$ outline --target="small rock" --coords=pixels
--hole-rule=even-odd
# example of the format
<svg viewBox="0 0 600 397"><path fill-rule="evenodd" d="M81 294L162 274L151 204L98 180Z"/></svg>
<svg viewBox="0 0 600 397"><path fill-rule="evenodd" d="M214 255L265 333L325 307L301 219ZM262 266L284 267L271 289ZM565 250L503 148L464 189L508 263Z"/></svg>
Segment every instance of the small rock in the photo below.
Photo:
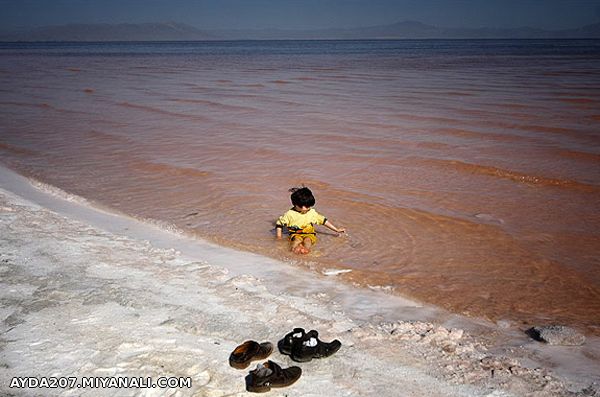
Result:
<svg viewBox="0 0 600 397"><path fill-rule="evenodd" d="M503 367L502 362L492 357L487 356L480 360L481 367L485 369L490 369L495 370L504 368Z"/></svg>
<svg viewBox="0 0 600 397"><path fill-rule="evenodd" d="M465 332L461 329L452 329L449 336L451 340L458 340L462 338L464 333Z"/></svg>
<svg viewBox="0 0 600 397"><path fill-rule="evenodd" d="M456 350L456 346L450 343L449 343L442 345L442 350L447 353L454 353Z"/></svg>
<svg viewBox="0 0 600 397"><path fill-rule="evenodd" d="M551 325L547 326L534 326L525 332L534 339L538 341L544 342L550 345L575 346L584 344L585 340L585 336L573 329L569 327L558 325Z"/></svg>
<svg viewBox="0 0 600 397"><path fill-rule="evenodd" d="M509 369L510 373L517 376L526 374L527 373L527 369L525 369L519 366L511 366Z"/></svg>

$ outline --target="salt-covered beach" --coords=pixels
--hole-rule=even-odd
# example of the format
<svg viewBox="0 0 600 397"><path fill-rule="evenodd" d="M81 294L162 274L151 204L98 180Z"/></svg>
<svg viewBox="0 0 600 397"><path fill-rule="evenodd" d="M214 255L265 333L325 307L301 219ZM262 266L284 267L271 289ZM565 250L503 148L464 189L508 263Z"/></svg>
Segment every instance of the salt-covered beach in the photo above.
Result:
<svg viewBox="0 0 600 397"><path fill-rule="evenodd" d="M599 353L597 337L589 336L583 346L549 346L529 339L518 327L467 319L378 290L363 289L336 282L335 275L324 276L269 258L225 248L169 232L92 207L73 196L50 194L31 185L28 180L3 167L0 173L0 238L1 306L0 395L17 396L247 396L244 379L257 362L246 370L236 370L227 364L230 352L246 339L276 343L294 327L318 330L322 341L339 339L343 346L334 356L299 364L276 351L268 358L285 368L298 364L304 373L290 388L274 389L268 395L299 396L598 396ZM191 379L191 387L155 388L10 388L14 377L73 377L77 379L123 377Z"/></svg>

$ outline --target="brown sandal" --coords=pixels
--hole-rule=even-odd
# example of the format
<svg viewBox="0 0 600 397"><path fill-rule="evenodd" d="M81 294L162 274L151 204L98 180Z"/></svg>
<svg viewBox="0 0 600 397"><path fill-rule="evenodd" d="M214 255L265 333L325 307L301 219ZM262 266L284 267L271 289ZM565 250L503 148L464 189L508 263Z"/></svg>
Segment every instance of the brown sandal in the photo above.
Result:
<svg viewBox="0 0 600 397"><path fill-rule="evenodd" d="M240 345L234 349L229 358L230 367L231 366L237 369L244 369L248 367L252 361L265 359L270 355L273 349L273 345L269 342L260 343L250 340Z"/></svg>

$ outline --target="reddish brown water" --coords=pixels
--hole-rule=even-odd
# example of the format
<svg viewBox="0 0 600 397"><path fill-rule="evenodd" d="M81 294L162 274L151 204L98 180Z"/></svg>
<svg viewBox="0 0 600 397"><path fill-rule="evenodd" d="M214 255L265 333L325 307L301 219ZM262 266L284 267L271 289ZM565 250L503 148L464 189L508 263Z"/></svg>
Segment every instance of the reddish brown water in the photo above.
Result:
<svg viewBox="0 0 600 397"><path fill-rule="evenodd" d="M494 319L510 319L524 324L559 322L600 334L600 46L595 42L424 42L321 42L198 44L191 49L182 44L126 45L7 47L0 52L0 154L4 163L26 175L136 217L153 220L219 243L279 258L298 260L287 251L287 243L274 241L274 219L290 207L288 188L304 184L314 191L319 211L349 232L340 238L323 228L314 252L296 265L317 270L340 267L354 270L339 277L350 282L381 287L459 312Z"/></svg>

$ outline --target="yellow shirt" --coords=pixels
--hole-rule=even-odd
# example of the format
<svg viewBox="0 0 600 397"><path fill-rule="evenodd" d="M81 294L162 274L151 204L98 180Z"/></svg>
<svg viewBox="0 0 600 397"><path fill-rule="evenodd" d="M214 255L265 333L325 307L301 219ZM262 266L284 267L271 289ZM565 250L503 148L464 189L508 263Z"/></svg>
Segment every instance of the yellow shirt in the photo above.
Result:
<svg viewBox="0 0 600 397"><path fill-rule="evenodd" d="M277 219L276 225L280 227L287 226L289 233L302 233L306 234L315 233L314 226L315 224L322 225L326 222L326 218L322 215L312 208L305 214L299 212L292 208Z"/></svg>

